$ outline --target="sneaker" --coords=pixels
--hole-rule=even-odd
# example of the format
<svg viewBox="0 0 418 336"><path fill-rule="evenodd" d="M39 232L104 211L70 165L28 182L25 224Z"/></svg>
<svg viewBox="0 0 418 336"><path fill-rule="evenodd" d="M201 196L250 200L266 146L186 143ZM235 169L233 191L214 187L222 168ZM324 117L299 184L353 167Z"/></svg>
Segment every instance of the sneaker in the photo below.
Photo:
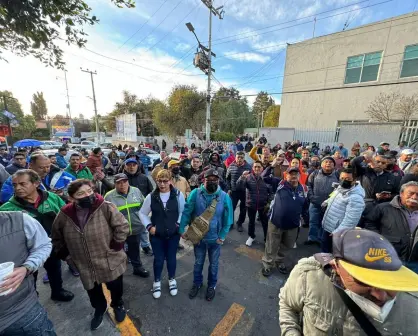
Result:
<svg viewBox="0 0 418 336"><path fill-rule="evenodd" d="M152 291L153 293L153 297L156 299L160 298L161 294L161 282L159 281L153 283L153 287Z"/></svg>
<svg viewBox="0 0 418 336"><path fill-rule="evenodd" d="M206 296L206 300L208 301L212 301L214 299L216 292L215 293L215 288L213 287L208 287L207 289Z"/></svg>
<svg viewBox="0 0 418 336"><path fill-rule="evenodd" d="M145 247L141 250L143 251L145 255L149 256L153 256L153 252L151 248L149 247Z"/></svg>
<svg viewBox="0 0 418 336"><path fill-rule="evenodd" d="M78 277L80 276L79 272L70 266L68 266L69 270L74 277Z"/></svg>
<svg viewBox="0 0 418 336"><path fill-rule="evenodd" d="M263 276L268 277L272 274L272 269L263 268L262 271L261 270Z"/></svg>
<svg viewBox="0 0 418 336"><path fill-rule="evenodd" d="M280 264L278 267L279 272L283 274L288 274L289 272L287 268L284 264Z"/></svg>
<svg viewBox="0 0 418 336"><path fill-rule="evenodd" d="M193 285L189 292L189 297L190 299L194 299L197 295L202 286L203 285L199 285L193 284Z"/></svg>
<svg viewBox="0 0 418 336"><path fill-rule="evenodd" d="M64 289L61 289L59 292L51 294L51 299L55 301L65 302L69 302L70 301L74 298L74 294L71 292Z"/></svg>
<svg viewBox="0 0 418 336"><path fill-rule="evenodd" d="M123 305L121 305L113 308L115 316L116 321L119 323L123 322L126 316L126 311Z"/></svg>
<svg viewBox="0 0 418 336"><path fill-rule="evenodd" d="M136 275L144 278L148 278L150 275L149 271L145 270L146 269L142 266L138 267L134 267L133 271L133 275Z"/></svg>
<svg viewBox="0 0 418 336"><path fill-rule="evenodd" d="M42 279L42 280L44 284L49 283L49 279L47 273L45 273L45 274Z"/></svg>
<svg viewBox="0 0 418 336"><path fill-rule="evenodd" d="M178 247L177 248L178 251L183 250L186 248L181 244L179 243Z"/></svg>
<svg viewBox="0 0 418 336"><path fill-rule="evenodd" d="M94 316L92 320L91 321L91 330L96 330L102 325L104 314L107 312L100 313L96 310L94 314Z"/></svg>
<svg viewBox="0 0 418 336"><path fill-rule="evenodd" d="M178 292L177 285L177 283L175 279L169 279L169 289L170 293L172 296L176 296Z"/></svg>
<svg viewBox="0 0 418 336"><path fill-rule="evenodd" d="M246 242L246 244L245 242L246 246L251 247L254 241L254 238L249 237Z"/></svg>
<svg viewBox="0 0 418 336"><path fill-rule="evenodd" d="M237 231L239 232L243 232L243 226L242 225L238 225L237 227Z"/></svg>

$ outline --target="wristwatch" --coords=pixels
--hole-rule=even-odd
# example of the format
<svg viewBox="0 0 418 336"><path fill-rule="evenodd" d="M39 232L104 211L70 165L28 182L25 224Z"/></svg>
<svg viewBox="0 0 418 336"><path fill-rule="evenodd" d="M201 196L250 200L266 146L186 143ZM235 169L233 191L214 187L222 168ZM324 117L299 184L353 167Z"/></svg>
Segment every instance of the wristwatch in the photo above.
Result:
<svg viewBox="0 0 418 336"><path fill-rule="evenodd" d="M30 266L25 264L26 265L22 265L22 267L26 268L27 272L26 276L28 276L34 273L35 270L31 267Z"/></svg>

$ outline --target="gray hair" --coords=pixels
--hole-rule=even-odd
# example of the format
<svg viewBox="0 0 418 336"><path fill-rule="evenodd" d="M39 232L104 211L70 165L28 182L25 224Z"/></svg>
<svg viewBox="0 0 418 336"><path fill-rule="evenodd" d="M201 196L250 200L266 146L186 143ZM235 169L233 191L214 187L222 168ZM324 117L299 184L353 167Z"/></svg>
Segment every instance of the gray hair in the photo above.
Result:
<svg viewBox="0 0 418 336"><path fill-rule="evenodd" d="M40 177L34 170L30 169L21 169L23 170L19 170L12 175L12 179L26 175L30 176L29 177L30 182L33 183L41 182L41 178Z"/></svg>
<svg viewBox="0 0 418 336"><path fill-rule="evenodd" d="M418 182L416 181L411 181L406 183L401 186L400 193L403 193L406 188L411 187L418 187Z"/></svg>

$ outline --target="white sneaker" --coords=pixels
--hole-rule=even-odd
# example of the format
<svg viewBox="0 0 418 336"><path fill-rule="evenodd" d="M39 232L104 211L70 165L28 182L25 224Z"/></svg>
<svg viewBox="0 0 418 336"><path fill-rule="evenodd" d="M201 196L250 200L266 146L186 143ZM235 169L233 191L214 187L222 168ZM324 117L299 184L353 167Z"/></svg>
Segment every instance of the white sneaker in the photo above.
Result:
<svg viewBox="0 0 418 336"><path fill-rule="evenodd" d="M169 279L169 287L170 293L172 296L176 296L178 292L177 285L177 283L175 279L171 279L170 281Z"/></svg>
<svg viewBox="0 0 418 336"><path fill-rule="evenodd" d="M153 287L152 291L153 293L153 297L156 299L160 298L161 294L161 282L159 281L160 282L155 282L153 283Z"/></svg>
<svg viewBox="0 0 418 336"><path fill-rule="evenodd" d="M245 244L249 247L251 247L253 242L254 242L254 239L250 237L249 237L246 242Z"/></svg>

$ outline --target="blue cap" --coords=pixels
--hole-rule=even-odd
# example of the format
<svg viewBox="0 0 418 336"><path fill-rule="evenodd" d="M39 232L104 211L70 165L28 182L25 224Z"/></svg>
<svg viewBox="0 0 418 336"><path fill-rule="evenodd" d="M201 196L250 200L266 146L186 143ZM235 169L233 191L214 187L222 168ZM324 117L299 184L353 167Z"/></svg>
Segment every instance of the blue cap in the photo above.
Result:
<svg viewBox="0 0 418 336"><path fill-rule="evenodd" d="M126 160L125 163L126 164L130 163L134 163L138 164L138 161L137 160L133 158L130 158Z"/></svg>

